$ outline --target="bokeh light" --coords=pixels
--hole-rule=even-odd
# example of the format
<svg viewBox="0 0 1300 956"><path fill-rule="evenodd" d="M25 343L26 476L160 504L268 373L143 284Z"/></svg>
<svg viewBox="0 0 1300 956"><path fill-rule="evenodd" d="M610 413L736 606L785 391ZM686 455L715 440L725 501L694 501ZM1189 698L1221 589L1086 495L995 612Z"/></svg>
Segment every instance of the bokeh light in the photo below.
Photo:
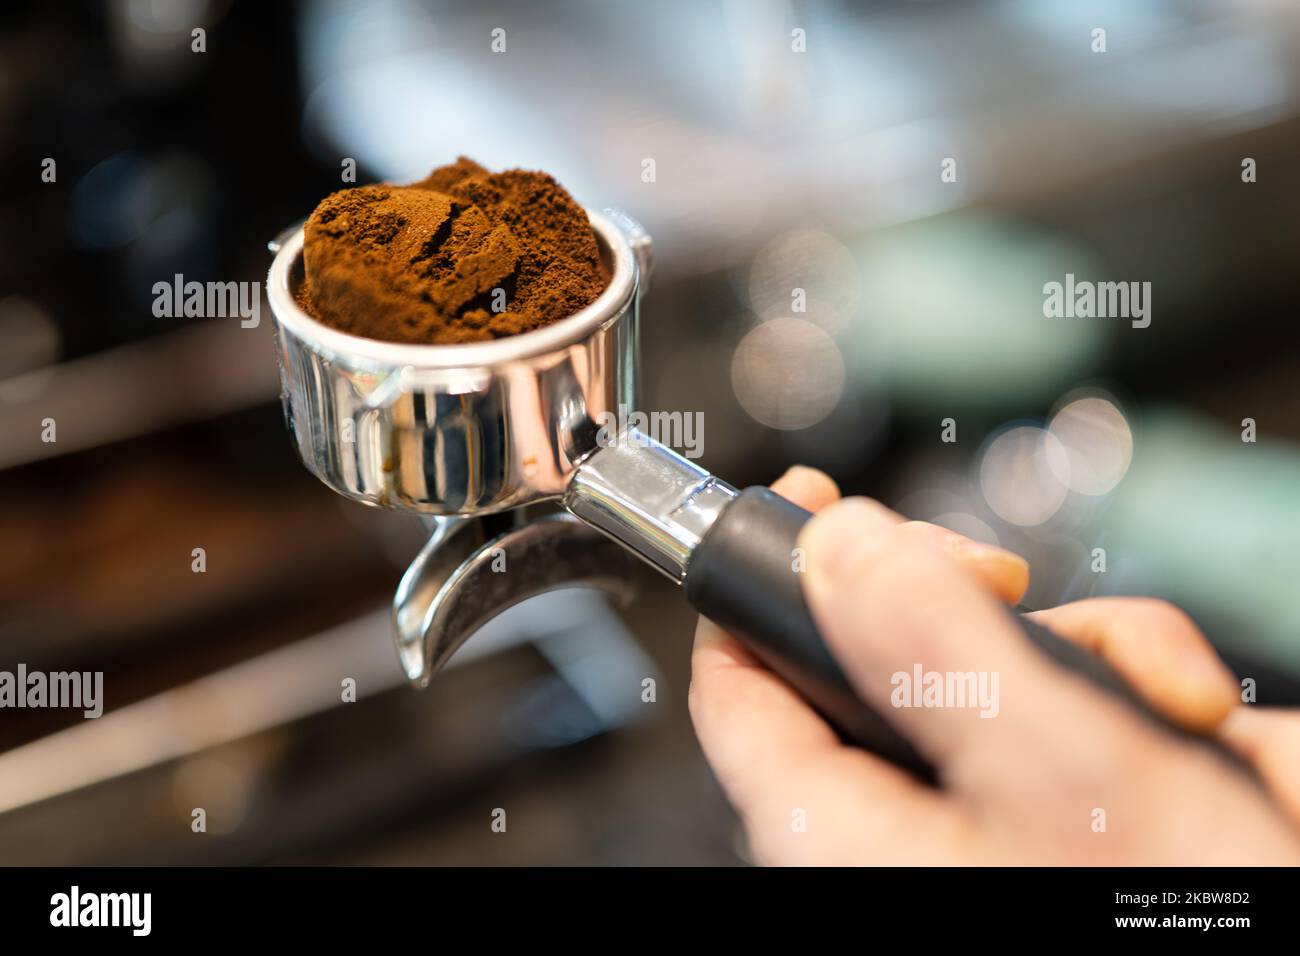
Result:
<svg viewBox="0 0 1300 956"><path fill-rule="evenodd" d="M791 316L794 290L803 289L807 314L797 316L812 321L833 333L840 330L857 305L860 283L858 266L851 252L834 236L818 230L800 229L781 234L763 246L755 257L750 270L749 285L750 306L763 319Z"/></svg>
<svg viewBox="0 0 1300 956"><path fill-rule="evenodd" d="M1048 461L1058 479L1072 491L1083 495L1096 496L1107 494L1116 487L1127 471L1132 459L1133 437L1127 418L1115 403L1103 395L1086 395L1068 399L1051 420L1048 431L1059 441L1063 456L1049 455Z"/></svg>
<svg viewBox="0 0 1300 956"><path fill-rule="evenodd" d="M990 508L1002 519L1012 524L1027 527L1043 524L1055 515L1067 498L1069 485L1059 477L1063 473L1068 475L1069 458L1059 439L1044 428L1026 425L1011 428L994 438L983 451L979 466L980 488Z"/></svg>
<svg viewBox="0 0 1300 956"><path fill-rule="evenodd" d="M789 430L806 428L824 419L838 404L844 388L845 370L840 350L830 335L813 323L801 319L783 318L765 322L750 331L736 348L731 365L731 379L736 398L747 413L758 422L776 429Z"/></svg>

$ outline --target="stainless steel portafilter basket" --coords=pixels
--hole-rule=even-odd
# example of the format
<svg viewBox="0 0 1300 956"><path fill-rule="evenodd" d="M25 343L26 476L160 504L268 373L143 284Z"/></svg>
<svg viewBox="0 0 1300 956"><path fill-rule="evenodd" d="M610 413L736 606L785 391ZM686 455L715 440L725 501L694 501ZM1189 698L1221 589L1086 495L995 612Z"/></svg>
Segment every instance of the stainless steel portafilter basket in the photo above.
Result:
<svg viewBox="0 0 1300 956"><path fill-rule="evenodd" d="M762 487L739 491L648 437L629 429L614 433L599 426L622 409L636 409L640 300L651 271L651 239L635 221L618 211L588 212L612 280L589 307L543 329L484 343L434 346L391 343L356 337L325 326L300 309L294 295L303 278L303 230L296 226L274 241L267 293L274 315L286 421L304 465L329 487L358 502L420 515L430 527L430 538L399 584L392 612L399 656L409 679L422 687L474 631L495 615L529 597L561 586L588 585L626 596L636 556L683 586L690 603L743 639L762 661L790 682L848 739L929 778L933 770L905 739L857 697L822 641L806 607L792 551L807 513ZM1016 615L1027 637L1057 661L1145 709L1122 681L1098 659ZM546 501L561 507L539 518L530 507Z"/></svg>
<svg viewBox="0 0 1300 956"><path fill-rule="evenodd" d="M603 411L636 406L638 288L649 269L649 239L625 236L614 219L594 214L591 219L612 279L601 297L580 312L544 329L479 344L424 346L363 339L320 324L298 307L293 294L301 280L303 233L299 229L280 247L270 271L268 293L276 322L287 421L304 463L319 479L339 493L364 503L430 516L483 515L562 495L578 462L593 450L591 423Z"/></svg>

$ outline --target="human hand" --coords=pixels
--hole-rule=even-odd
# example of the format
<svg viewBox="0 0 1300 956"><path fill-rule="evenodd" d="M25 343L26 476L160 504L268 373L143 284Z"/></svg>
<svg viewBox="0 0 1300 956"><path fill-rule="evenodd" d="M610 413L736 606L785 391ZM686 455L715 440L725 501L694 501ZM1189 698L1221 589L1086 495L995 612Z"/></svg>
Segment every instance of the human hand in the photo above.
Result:
<svg viewBox="0 0 1300 956"><path fill-rule="evenodd" d="M1204 734L1217 734L1255 766L1262 784L1208 749L1174 737L1037 653L1007 621L999 603L1018 602L1028 584L1028 566L1019 557L923 523L909 522L866 498L838 502L839 492L825 474L797 467L772 486L774 490L816 514L799 537L806 556L805 595L823 637L860 696L894 724L939 771L940 789L927 787L879 757L846 745L796 693L711 622L700 619L689 705L704 752L744 823L756 858L773 864L1300 864L1300 714L1239 705L1237 684L1188 617L1163 602L1125 598L1094 599L1034 613L1035 621L1097 653L1170 720ZM985 720L976 709L893 708L890 677L919 665L927 672L992 672L999 676L998 716Z"/></svg>

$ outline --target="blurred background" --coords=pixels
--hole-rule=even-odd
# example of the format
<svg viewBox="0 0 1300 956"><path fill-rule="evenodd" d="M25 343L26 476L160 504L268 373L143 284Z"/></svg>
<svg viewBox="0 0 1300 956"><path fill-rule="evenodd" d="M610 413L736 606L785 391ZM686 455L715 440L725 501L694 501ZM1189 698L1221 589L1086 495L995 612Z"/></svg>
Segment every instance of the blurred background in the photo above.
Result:
<svg viewBox="0 0 1300 956"><path fill-rule="evenodd" d="M693 617L673 587L645 571L632 606L613 610L592 592L560 592L499 617L424 694L405 688L388 631L387 605L401 572L423 543L420 523L337 499L299 467L283 427L268 306L256 330L231 319L155 318L154 281L262 281L268 239L339 187L344 159L356 160L359 181L414 179L463 153L489 166L547 169L587 206L627 208L655 237L658 268L643 317L643 408L704 413L704 465L736 484L768 482L794 461L827 469L845 489L1023 553L1033 565L1030 608L1097 594L1156 594L1183 604L1266 703L1300 703L1300 338L1294 298L1300 249L1300 8L1291 0L964 0L845 2L239 2L5 3L0 29L0 670L103 670L106 715L91 721L70 710L0 710L0 863L730 864L746 861L734 819L697 748L685 708ZM1069 275L1086 280L1151 282L1151 323L1044 317L1043 285ZM358 701L341 703L340 675L356 679ZM491 832L493 809L508 811L508 833ZM657 702L641 702L643 678L657 679ZM193 808L205 808L207 833L191 832ZM42 441L43 420L57 421L57 442Z"/></svg>

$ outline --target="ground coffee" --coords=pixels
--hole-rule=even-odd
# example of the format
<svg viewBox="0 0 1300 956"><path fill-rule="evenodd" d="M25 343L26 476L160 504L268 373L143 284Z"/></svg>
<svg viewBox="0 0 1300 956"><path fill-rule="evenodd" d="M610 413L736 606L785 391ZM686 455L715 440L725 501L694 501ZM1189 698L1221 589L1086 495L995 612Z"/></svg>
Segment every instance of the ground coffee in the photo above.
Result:
<svg viewBox="0 0 1300 956"><path fill-rule="evenodd" d="M351 334L390 341L425 344L448 344L487 340L529 331L571 315L596 299L609 282L587 214L552 177L542 172L515 170L494 174L463 156L456 163L435 169L426 179L406 186L383 184L337 191L321 202L306 223L304 254L306 280L299 292L299 304L320 321Z"/></svg>

